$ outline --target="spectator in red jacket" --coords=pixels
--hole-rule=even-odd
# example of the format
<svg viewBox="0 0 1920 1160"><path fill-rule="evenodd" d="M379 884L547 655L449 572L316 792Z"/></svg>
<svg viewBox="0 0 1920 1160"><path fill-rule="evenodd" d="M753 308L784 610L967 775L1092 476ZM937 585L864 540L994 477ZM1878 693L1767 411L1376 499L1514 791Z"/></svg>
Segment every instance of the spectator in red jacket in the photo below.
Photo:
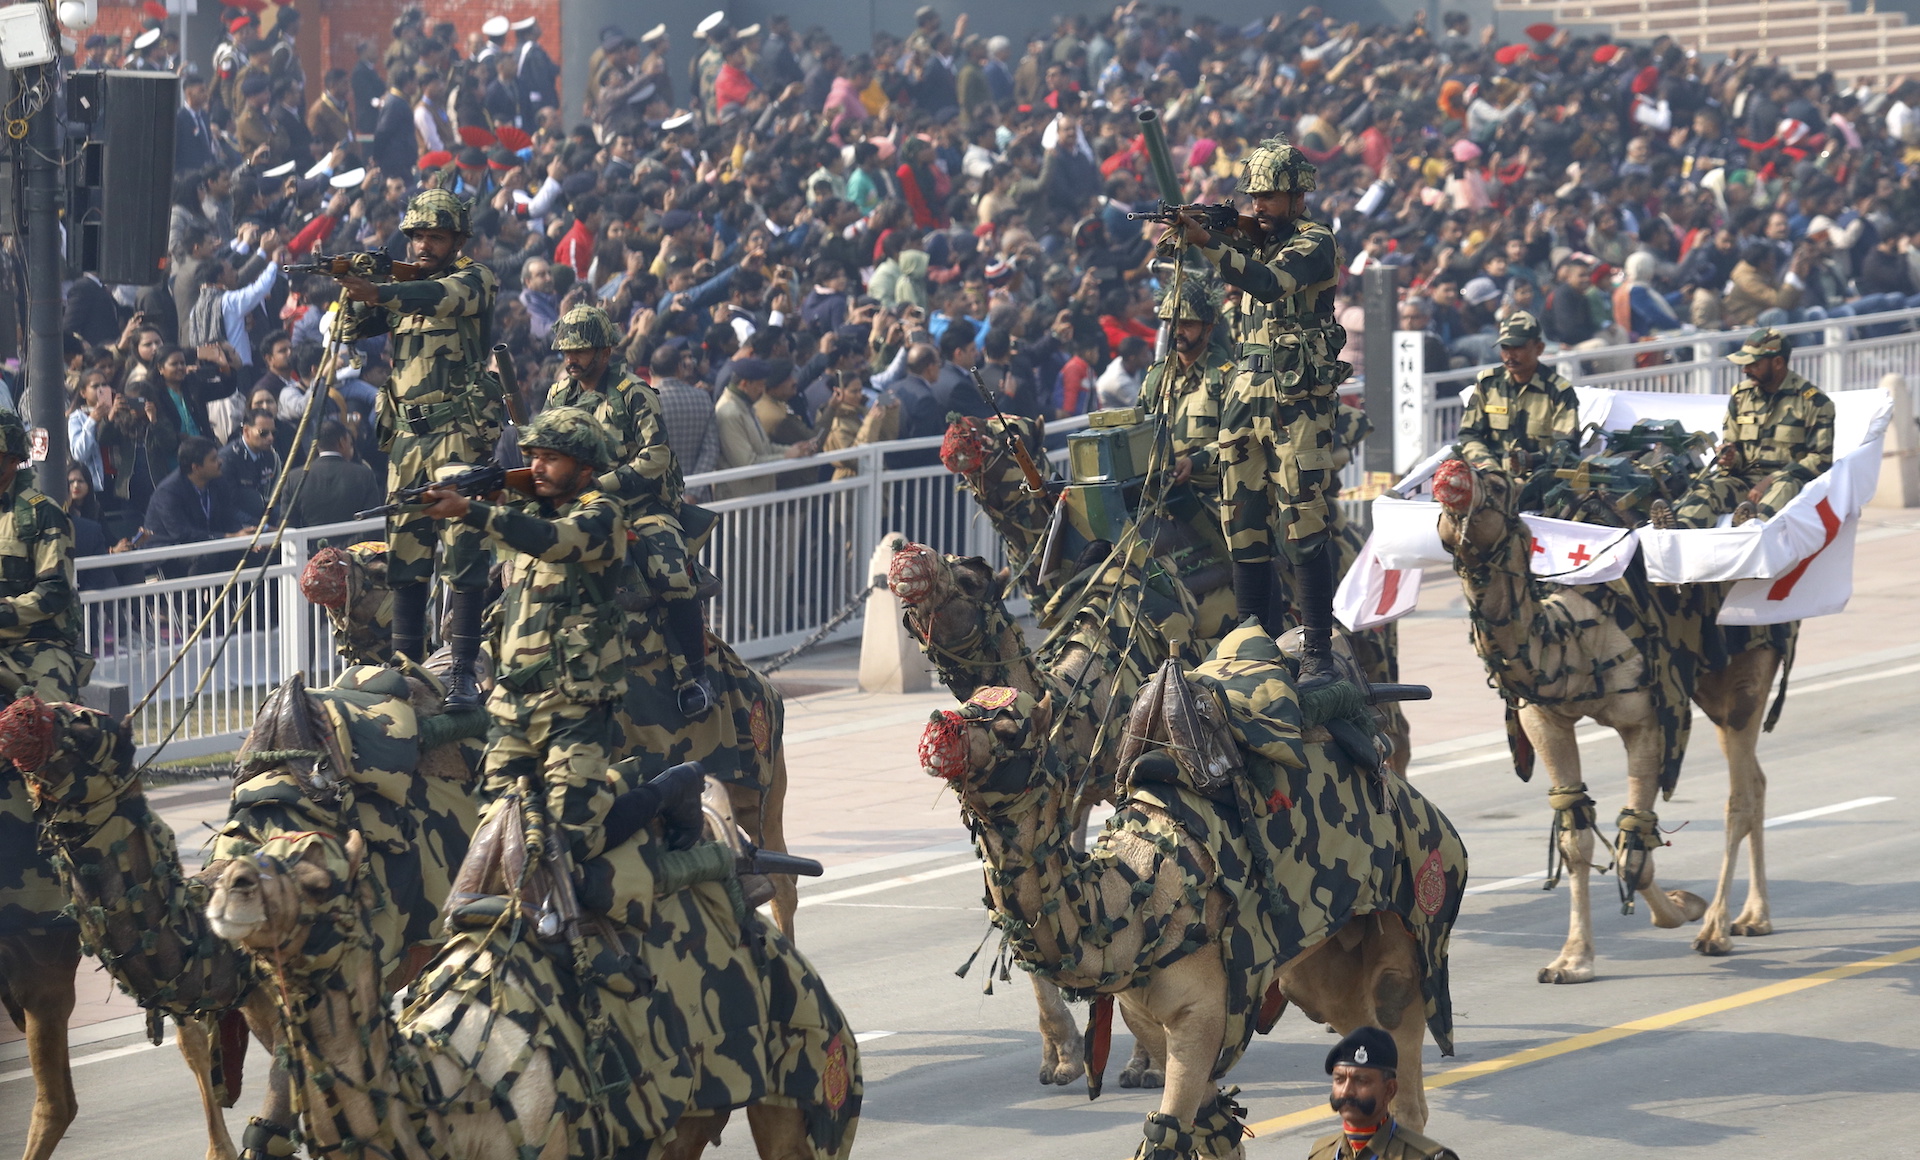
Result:
<svg viewBox="0 0 1920 1160"><path fill-rule="evenodd" d="M572 211L575 216L575 222L556 247L554 261L571 266L580 280L584 281L589 278L598 238L604 225L604 214L600 199L593 194L582 194L572 200Z"/></svg>

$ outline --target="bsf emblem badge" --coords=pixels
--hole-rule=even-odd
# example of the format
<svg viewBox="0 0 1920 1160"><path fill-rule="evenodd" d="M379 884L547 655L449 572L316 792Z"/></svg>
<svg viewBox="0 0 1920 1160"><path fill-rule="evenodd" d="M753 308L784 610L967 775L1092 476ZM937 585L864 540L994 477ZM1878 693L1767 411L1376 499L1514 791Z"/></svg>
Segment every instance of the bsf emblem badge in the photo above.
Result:
<svg viewBox="0 0 1920 1160"><path fill-rule="evenodd" d="M846 1047L842 1039L837 1034L830 1043L827 1049L823 1080L825 1102L830 1110L838 1112L847 1100L849 1085L849 1074Z"/></svg>
<svg viewBox="0 0 1920 1160"><path fill-rule="evenodd" d="M1436 915L1445 901L1447 889L1439 851L1436 849L1430 852L1416 876L1414 884L1415 899L1420 910L1429 917Z"/></svg>
<svg viewBox="0 0 1920 1160"><path fill-rule="evenodd" d="M749 713L749 730L755 751L762 757L766 756L770 748L771 732L770 716L764 698L754 701Z"/></svg>

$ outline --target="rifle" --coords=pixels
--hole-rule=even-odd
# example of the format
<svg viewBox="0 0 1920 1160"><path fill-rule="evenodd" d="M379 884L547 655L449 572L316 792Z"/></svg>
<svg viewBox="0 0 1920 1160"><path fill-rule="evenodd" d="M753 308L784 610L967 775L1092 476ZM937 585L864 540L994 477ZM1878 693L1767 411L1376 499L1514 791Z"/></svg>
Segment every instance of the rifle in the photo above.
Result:
<svg viewBox="0 0 1920 1160"><path fill-rule="evenodd" d="M1232 202L1176 204L1161 200L1150 210L1128 212L1128 220L1144 220L1172 226L1178 225L1177 216L1183 211L1200 222L1203 227L1214 233L1258 242L1264 231L1258 219L1241 213Z"/></svg>
<svg viewBox="0 0 1920 1160"><path fill-rule="evenodd" d="M321 275L336 278L352 275L375 281L414 281L426 276L418 265L394 260L388 252L377 250L336 255L322 258L312 263L281 265L282 272L290 276L301 275Z"/></svg>
<svg viewBox="0 0 1920 1160"><path fill-rule="evenodd" d="M968 370L976 390L1002 424L1002 432L1009 441L1030 490L1045 497L1046 492L1044 479L1030 455L1023 441L1004 415L976 367Z"/></svg>
<svg viewBox="0 0 1920 1160"><path fill-rule="evenodd" d="M408 507L423 506L423 496L433 488L449 488L462 495L475 498L487 496L509 488L527 495L534 495L530 469L508 469L497 463L491 462L470 467L449 478L430 481L396 490L388 504L356 513L355 519L393 516Z"/></svg>

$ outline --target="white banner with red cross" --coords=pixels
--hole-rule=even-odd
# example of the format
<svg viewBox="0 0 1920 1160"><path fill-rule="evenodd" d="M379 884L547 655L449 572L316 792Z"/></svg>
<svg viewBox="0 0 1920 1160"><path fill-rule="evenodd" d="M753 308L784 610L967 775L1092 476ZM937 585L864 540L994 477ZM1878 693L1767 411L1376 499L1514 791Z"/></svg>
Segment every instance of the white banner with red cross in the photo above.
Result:
<svg viewBox="0 0 1920 1160"><path fill-rule="evenodd" d="M1877 487L1886 428L1892 416L1892 397L1879 389L1834 392L1836 463L1771 518L1733 527L1664 531L1648 527L1626 530L1522 514L1531 534L1531 570L1537 578L1565 584L1601 583L1619 576L1640 551L1650 580L1661 583L1735 582L1723 606L1719 623L1764 625L1841 612L1851 597L1854 534L1860 511ZM1452 567L1437 535L1438 505L1431 500L1428 478L1447 454L1438 452L1404 477L1396 495L1382 495L1373 504L1374 528L1367 545L1336 596L1336 615L1351 629L1374 627L1404 615L1416 606L1419 570ZM1642 417L1680 417L1689 429L1717 432L1729 396L1625 392L1579 387L1581 420L1597 422L1609 430L1625 429ZM1389 576L1399 574L1388 600Z"/></svg>

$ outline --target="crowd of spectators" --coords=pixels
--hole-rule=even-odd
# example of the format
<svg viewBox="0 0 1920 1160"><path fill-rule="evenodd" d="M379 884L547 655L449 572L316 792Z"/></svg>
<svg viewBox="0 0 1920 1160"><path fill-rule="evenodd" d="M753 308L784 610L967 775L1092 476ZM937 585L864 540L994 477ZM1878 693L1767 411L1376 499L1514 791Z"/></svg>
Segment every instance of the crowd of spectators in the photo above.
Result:
<svg viewBox="0 0 1920 1160"><path fill-rule="evenodd" d="M211 74L184 67L168 279L148 288L73 282L67 312L72 452L107 544L160 543L238 533L268 517L266 498L315 392L335 282L281 274L279 264L364 248L407 256L397 225L408 197L427 182L449 185L476 206L469 253L501 278L492 338L510 347L532 408L555 375L546 340L557 318L577 302L602 304L623 331L621 358L660 390L669 440L689 473L802 458L865 443L942 433L950 413L986 413L970 375L977 368L1006 412L1052 419L1133 401L1154 349L1158 227L1126 218L1156 198L1136 113L1159 109L1188 202L1230 199L1241 152L1283 131L1320 166L1312 216L1335 229L1345 256L1340 314L1363 379L1358 276L1372 264L1399 268L1400 326L1426 332L1430 367L1493 362L1498 320L1521 308L1540 316L1551 348L1590 348L1668 333L1860 314L1920 304L1920 84L1883 92L1790 73L1748 51L1708 59L1665 39L1624 45L1539 24L1508 41L1458 15L1362 28L1312 6L1244 26L1133 0L1105 14L1054 16L1043 27L984 30L925 6L910 30L848 47L775 16L763 27L603 28L581 92L566 92L535 21L466 27L415 6L400 11L390 40L313 79L301 71L299 8L281 5L274 27L234 8ZM364 344L327 384L317 436L328 481L293 514L306 523L335 518L365 498L381 466L370 415L387 366L379 341ZM720 499L804 483L855 469L829 458L717 487ZM164 35L122 61L114 44L89 40L78 64L175 68ZM689 71L669 65L672 39L692 34L699 50ZM931 463L933 452L894 452L889 464Z"/></svg>

